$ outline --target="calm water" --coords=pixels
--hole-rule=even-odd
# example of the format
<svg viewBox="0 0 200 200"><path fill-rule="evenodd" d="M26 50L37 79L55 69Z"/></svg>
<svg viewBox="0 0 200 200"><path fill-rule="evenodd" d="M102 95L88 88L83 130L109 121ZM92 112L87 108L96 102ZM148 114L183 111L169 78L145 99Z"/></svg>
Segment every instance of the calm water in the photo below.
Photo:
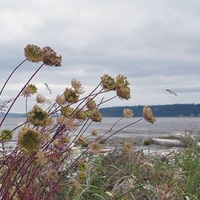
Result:
<svg viewBox="0 0 200 200"><path fill-rule="evenodd" d="M143 120L135 124L130 126L116 134L119 137L144 137L148 136L149 132L152 136L166 136L172 133L176 132L193 131L194 134L197 134L200 130L200 118L191 118L193 117L186 118L182 118L178 117L180 118L157 118L157 120L155 124L151 124ZM112 126L119 118L104 118L102 122L100 123L95 123L93 124L87 129L86 134L91 134L91 131L94 129L98 130L99 134L102 134L108 131ZM3 125L1 129L6 128L11 129L13 128L20 123L24 122L25 118L20 117L22 118L7 118ZM121 128L140 119L141 118L125 118L115 125L109 133L111 134ZM16 135L18 133L15 133L15 137Z"/></svg>

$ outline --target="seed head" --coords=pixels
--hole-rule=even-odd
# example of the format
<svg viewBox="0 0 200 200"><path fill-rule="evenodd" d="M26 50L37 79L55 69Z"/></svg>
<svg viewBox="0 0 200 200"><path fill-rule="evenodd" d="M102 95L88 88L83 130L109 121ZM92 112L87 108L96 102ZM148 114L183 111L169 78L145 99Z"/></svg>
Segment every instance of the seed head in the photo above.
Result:
<svg viewBox="0 0 200 200"><path fill-rule="evenodd" d="M97 155L95 154L99 154L101 149L102 149L102 145L97 141L93 141L90 146L90 150L93 154Z"/></svg>
<svg viewBox="0 0 200 200"><path fill-rule="evenodd" d="M57 179L58 178L58 174L57 170L53 169L50 169L47 174L48 179L53 180Z"/></svg>
<svg viewBox="0 0 200 200"><path fill-rule="evenodd" d="M8 129L5 129L1 131L0 137L0 141L9 140L11 140L13 136L12 132Z"/></svg>
<svg viewBox="0 0 200 200"><path fill-rule="evenodd" d="M68 106L64 106L62 107L61 108L61 114L68 118L70 118L71 117L74 110L74 109Z"/></svg>
<svg viewBox="0 0 200 200"><path fill-rule="evenodd" d="M46 101L45 97L43 95L37 94L36 99L37 102L42 104L43 103Z"/></svg>
<svg viewBox="0 0 200 200"><path fill-rule="evenodd" d="M37 87L33 84L28 84L24 89L22 92L22 95L25 97L30 97L32 94L37 93Z"/></svg>
<svg viewBox="0 0 200 200"><path fill-rule="evenodd" d="M57 67L61 66L62 58L62 56L58 55L51 47L47 46L45 47L43 47L42 52L42 60L45 65L53 66Z"/></svg>
<svg viewBox="0 0 200 200"><path fill-rule="evenodd" d="M75 80L76 79L72 79L71 82L72 87L73 87L75 92L78 94L83 94L84 92L83 88L80 82Z"/></svg>
<svg viewBox="0 0 200 200"><path fill-rule="evenodd" d="M46 124L48 120L48 113L41 108L39 106L35 105L32 110L28 113L28 120L35 126L46 126Z"/></svg>
<svg viewBox="0 0 200 200"><path fill-rule="evenodd" d="M128 142L124 142L124 151L127 152L133 152L134 149L133 148L132 144Z"/></svg>
<svg viewBox="0 0 200 200"><path fill-rule="evenodd" d="M143 116L145 120L153 124L156 120L156 119L157 118L153 117L153 114L151 108L149 106L145 106L143 109Z"/></svg>
<svg viewBox="0 0 200 200"><path fill-rule="evenodd" d="M19 149L25 153L26 154L30 154L28 155L35 153L39 151L41 144L41 140L40 133L37 131L31 128L24 128L19 132L18 137L18 145Z"/></svg>
<svg viewBox="0 0 200 200"><path fill-rule="evenodd" d="M35 45L28 44L24 49L24 54L27 60L30 61L34 62L38 62L42 61L42 52L41 48Z"/></svg>
<svg viewBox="0 0 200 200"><path fill-rule="evenodd" d="M114 78L111 77L107 74L105 74L105 76L104 74L102 78L101 76L102 86L104 89L112 90L115 90L116 86Z"/></svg>
<svg viewBox="0 0 200 200"><path fill-rule="evenodd" d="M118 75L116 79L116 90L118 97L123 98L121 99L126 99L126 100L130 99L130 87L127 85L129 85L129 81L128 83L127 78L122 75Z"/></svg>
<svg viewBox="0 0 200 200"><path fill-rule="evenodd" d="M97 122L101 122L102 120L102 115L98 109L94 109L93 111L92 109L90 116L89 116L92 121Z"/></svg>
<svg viewBox="0 0 200 200"><path fill-rule="evenodd" d="M94 100L92 98L88 98L87 101L86 105L89 110L92 110L96 108L96 104Z"/></svg>
<svg viewBox="0 0 200 200"><path fill-rule="evenodd" d="M124 109L123 111L123 115L125 118L129 118L133 117L133 111L130 109Z"/></svg>
<svg viewBox="0 0 200 200"><path fill-rule="evenodd" d="M78 162L77 161L79 171L86 171L87 167L87 164L85 160L83 159L79 159Z"/></svg>
<svg viewBox="0 0 200 200"><path fill-rule="evenodd" d="M66 87L64 94L65 100L69 103L77 103L79 98L79 96L74 90L67 88Z"/></svg>
<svg viewBox="0 0 200 200"><path fill-rule="evenodd" d="M74 114L75 118L81 120L86 120L87 119L87 115L85 111L79 108L77 108Z"/></svg>
<svg viewBox="0 0 200 200"><path fill-rule="evenodd" d="M98 134L97 130L92 130L92 134L93 136L97 136Z"/></svg>

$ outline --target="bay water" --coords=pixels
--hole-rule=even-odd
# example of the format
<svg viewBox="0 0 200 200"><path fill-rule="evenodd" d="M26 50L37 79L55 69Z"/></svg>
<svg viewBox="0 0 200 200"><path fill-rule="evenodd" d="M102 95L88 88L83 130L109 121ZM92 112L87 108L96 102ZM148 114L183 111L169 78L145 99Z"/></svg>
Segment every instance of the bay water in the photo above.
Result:
<svg viewBox="0 0 200 200"><path fill-rule="evenodd" d="M116 118L104 117L102 121L97 123L92 123L90 127L86 130L86 134L91 134L92 130L96 129L100 135L104 134L105 133L109 130L110 130L108 134L111 134L124 127L132 123L133 125L129 126L126 128L115 134L117 135L114 136L121 137L127 137L131 138L138 137L146 137L150 134L153 137L167 136L171 133L179 133L190 132L195 135L200 133L200 117L176 117L178 118L170 117L166 117L162 118L160 117L156 118L156 122L153 124L150 123L145 121L144 119L138 122L137 122L140 118L126 118L119 120L120 118ZM14 118L16 117L7 117L7 118L4 122L1 128L1 130L6 128L11 130L15 127L21 123L25 122L26 118L20 117ZM16 131L14 138L16 138L17 134L17 132ZM118 119L119 121L114 127L113 125L118 121Z"/></svg>

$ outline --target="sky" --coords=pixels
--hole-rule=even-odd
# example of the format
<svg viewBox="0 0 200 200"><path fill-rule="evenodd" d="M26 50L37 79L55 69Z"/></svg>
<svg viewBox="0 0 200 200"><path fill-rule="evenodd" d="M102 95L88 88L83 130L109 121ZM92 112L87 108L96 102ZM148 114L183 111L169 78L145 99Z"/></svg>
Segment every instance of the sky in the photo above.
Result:
<svg viewBox="0 0 200 200"><path fill-rule="evenodd" d="M0 8L0 50L1 54L0 63L0 81L1 87L9 75L16 66L25 59L24 54L24 47L28 44L33 44L41 47L49 46L62 56L62 67L54 67L44 66L30 82L36 85L39 93L54 99L56 95L60 94L69 86L72 79L76 79L82 83L86 94L93 90L105 73L115 78L119 74L124 75L130 83L131 93L131 100L115 99L106 103L101 107L147 105L157 105L183 103L199 103L200 91L200 8L200 0L183 0L179 1L169 0L142 0L138 1L134 0L42 0L29 1L25 0L2 0ZM2 102L16 96L24 84L42 63L35 63L25 62L15 73L0 97ZM25 106L25 99L21 97L12 108L12 112L24 112ZM28 100L30 108L35 100L34 96ZM44 83L48 84L52 91L51 95L46 88ZM166 89L174 91L177 95L170 94Z"/></svg>

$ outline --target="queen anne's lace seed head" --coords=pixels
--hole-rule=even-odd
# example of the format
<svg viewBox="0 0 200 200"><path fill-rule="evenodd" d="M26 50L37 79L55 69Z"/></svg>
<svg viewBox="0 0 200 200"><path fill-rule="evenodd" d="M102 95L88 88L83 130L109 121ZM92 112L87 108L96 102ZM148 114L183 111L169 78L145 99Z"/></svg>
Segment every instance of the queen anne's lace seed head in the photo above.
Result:
<svg viewBox="0 0 200 200"><path fill-rule="evenodd" d="M118 97L123 98L121 99L126 99L126 100L130 99L130 92L129 81L128 83L127 78L122 75L118 75L116 79L116 90Z"/></svg>
<svg viewBox="0 0 200 200"><path fill-rule="evenodd" d="M156 119L153 115L151 108L149 106L145 106L143 109L143 116L145 120L153 124L156 120Z"/></svg>
<svg viewBox="0 0 200 200"><path fill-rule="evenodd" d="M95 102L92 98L88 98L87 101L86 105L89 110L92 110L96 108L97 106Z"/></svg>
<svg viewBox="0 0 200 200"><path fill-rule="evenodd" d="M90 151L94 154L99 154L102 148L102 145L97 141L93 141L90 146Z"/></svg>
<svg viewBox="0 0 200 200"><path fill-rule="evenodd" d="M104 74L102 78L101 76L102 86L104 89L112 90L115 90L116 87L114 78L113 78L107 74L105 74L105 76Z"/></svg>
<svg viewBox="0 0 200 200"><path fill-rule="evenodd" d="M97 122L101 122L102 120L102 115L98 109L93 109L91 112L89 117L92 121Z"/></svg>
<svg viewBox="0 0 200 200"><path fill-rule="evenodd" d="M48 121L48 113L41 108L39 106L35 105L32 110L28 113L28 120L35 126L46 126Z"/></svg>
<svg viewBox="0 0 200 200"><path fill-rule="evenodd" d="M24 97L30 97L32 94L37 93L37 87L33 84L29 84L23 89L22 94Z"/></svg>
<svg viewBox="0 0 200 200"><path fill-rule="evenodd" d="M123 115L125 118L129 118L133 117L133 111L130 109L124 109L123 111Z"/></svg>
<svg viewBox="0 0 200 200"><path fill-rule="evenodd" d="M53 66L57 67L61 66L62 60L62 56L57 54L51 47L47 46L45 47L43 47L42 50L42 60L45 65Z"/></svg>
<svg viewBox="0 0 200 200"><path fill-rule="evenodd" d="M68 103L77 103L79 98L79 96L74 90L67 88L66 88L64 93L65 99Z"/></svg>
<svg viewBox="0 0 200 200"><path fill-rule="evenodd" d="M31 128L24 128L19 132L18 137L18 146L21 151L22 151L26 154L32 154L38 152L40 148L41 144L41 140L40 133L37 131Z"/></svg>
<svg viewBox="0 0 200 200"><path fill-rule="evenodd" d="M84 92L83 88L80 82L74 79L72 79L71 82L72 87L73 87L75 92L78 94L83 94Z"/></svg>
<svg viewBox="0 0 200 200"><path fill-rule="evenodd" d="M24 54L27 60L30 61L34 62L38 62L42 61L42 52L41 48L35 45L28 44L24 49Z"/></svg>
<svg viewBox="0 0 200 200"><path fill-rule="evenodd" d="M46 100L44 96L40 94L37 94L36 99L37 102L43 104L41 103L45 103Z"/></svg>

